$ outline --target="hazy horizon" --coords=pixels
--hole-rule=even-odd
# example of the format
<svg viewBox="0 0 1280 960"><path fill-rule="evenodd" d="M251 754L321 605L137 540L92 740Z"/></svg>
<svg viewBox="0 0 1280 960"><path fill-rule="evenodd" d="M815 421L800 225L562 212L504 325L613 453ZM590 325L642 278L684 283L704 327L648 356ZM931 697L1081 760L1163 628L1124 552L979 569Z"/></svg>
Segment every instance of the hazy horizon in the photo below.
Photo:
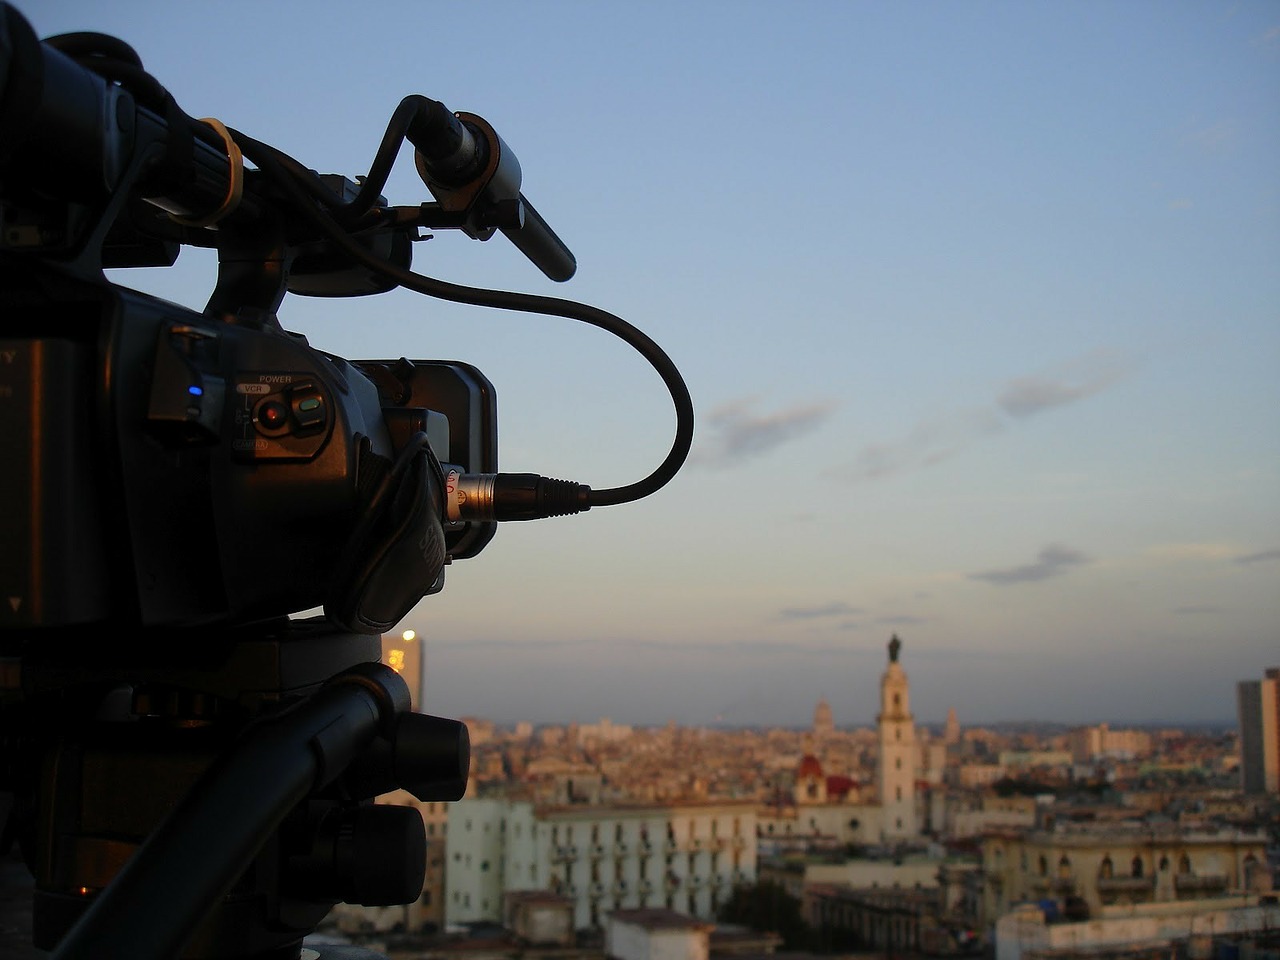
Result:
<svg viewBox="0 0 1280 960"><path fill-rule="evenodd" d="M962 732L967 729L981 729L999 733L1003 731L1031 732L1040 729L1047 731L1045 736L1056 736L1077 728L1105 725L1113 731L1129 729L1156 732L1163 730L1179 730L1189 734L1238 731L1238 718L1213 721L1180 722L1172 719L1125 722L1119 722L1102 719L1088 723L1075 723L1009 719L961 725ZM565 729L571 726L593 726L607 720L614 725L644 731L657 731L672 726L681 729L725 732L744 731L762 732L779 730L802 735L812 730L812 724L731 724L719 721L697 724L678 724L673 721L625 723L610 717L564 721L547 720L535 721L525 719L501 722L485 716L460 715L458 719L491 723L498 729L509 732L522 723L530 723L534 729ZM835 723L837 733L874 732L876 726L873 720L863 723L845 724ZM914 726L938 735L943 731L946 721L917 719Z"/></svg>

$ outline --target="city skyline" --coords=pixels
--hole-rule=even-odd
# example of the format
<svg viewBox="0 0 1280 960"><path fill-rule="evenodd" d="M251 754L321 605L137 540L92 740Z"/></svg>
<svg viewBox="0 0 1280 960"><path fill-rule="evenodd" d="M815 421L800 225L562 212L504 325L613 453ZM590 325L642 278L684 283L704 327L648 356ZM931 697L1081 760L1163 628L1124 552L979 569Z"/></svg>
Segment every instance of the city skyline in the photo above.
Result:
<svg viewBox="0 0 1280 960"><path fill-rule="evenodd" d="M507 729L525 721L537 727L558 727L595 724L605 720L641 728L654 728L673 723L679 726L725 729L770 729L811 730L814 712L820 701L830 705L836 730L874 730L878 705L873 695L867 696L865 677L858 685L857 695L831 696L821 694L809 703L778 703L775 720L756 719L739 711L741 703L729 703L727 708L713 714L686 711L684 717L652 715L624 707L610 712L607 705L597 715L575 710L559 711L539 695L529 702L527 712L500 706L490 712L460 709L450 712L454 715L490 722ZM1216 716L1208 712L1203 715L1178 714L1175 706L1166 714L1138 715L1119 709L1110 714L1090 715L1083 713L1055 717L1031 714L1005 716L994 712L979 712L967 717L956 711L961 730L971 728L1056 728L1062 731L1106 724L1113 728L1226 730L1237 728L1235 683L1231 684L1230 698ZM933 692L937 684L919 684L910 671L909 650L903 660L913 687L912 708L916 726L939 730L944 728L950 705L920 704L920 687ZM434 690L443 684L432 682L430 667L425 674L427 712L436 712ZM455 663L452 670L441 673L455 678L463 672ZM430 641L426 642L426 658L431 660ZM873 688L878 686L879 674L870 681Z"/></svg>
<svg viewBox="0 0 1280 960"><path fill-rule="evenodd" d="M501 236L482 244L445 230L415 248L414 269L454 282L563 297L614 312L655 339L685 375L698 413L693 455L674 481L650 498L569 518L504 525L481 555L448 568L445 585L396 627L417 630L427 655L425 712L498 719L803 725L822 696L843 726L871 719L887 640L900 634L917 716L984 721L1220 722L1233 716L1235 684L1274 666L1280 642L1280 270L1280 17L1274 4L839 3L688 5L386 3L370 8L304 3L19 2L38 35L93 29L124 39L190 116L217 118L323 172L363 175L399 99L417 93L487 118L519 157L525 194L578 257L578 274L565 285L548 282ZM318 348L349 357L451 358L476 363L497 388L500 466L608 488L640 479L667 453L674 419L660 382L621 342L564 319L477 309L398 291L361 300L285 299L280 321ZM172 269L112 271L112 279L199 309L213 286L209 251L186 250ZM406 150L384 190L392 204L429 200Z"/></svg>

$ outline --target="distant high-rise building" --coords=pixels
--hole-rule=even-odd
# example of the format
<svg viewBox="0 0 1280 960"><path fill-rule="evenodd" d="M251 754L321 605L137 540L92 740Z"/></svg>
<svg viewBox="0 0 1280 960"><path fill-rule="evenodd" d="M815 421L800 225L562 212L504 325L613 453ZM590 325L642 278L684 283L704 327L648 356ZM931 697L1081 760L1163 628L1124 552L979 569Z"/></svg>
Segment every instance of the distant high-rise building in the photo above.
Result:
<svg viewBox="0 0 1280 960"><path fill-rule="evenodd" d="M820 741L830 737L834 732L835 728L831 706L825 698L820 698L815 709L813 723L813 733L816 739Z"/></svg>
<svg viewBox="0 0 1280 960"><path fill-rule="evenodd" d="M399 634L384 634L381 639L382 653L382 662L396 671L405 681L409 687L414 710L423 712L425 662L422 647L422 641L411 628Z"/></svg>
<svg viewBox="0 0 1280 960"><path fill-rule="evenodd" d="M948 712L944 735L944 741L948 746L960 743L961 732L956 710L953 706Z"/></svg>
<svg viewBox="0 0 1280 960"><path fill-rule="evenodd" d="M1240 733L1240 751L1241 789L1246 793L1280 793L1280 667L1267 669L1261 681L1242 681L1237 684L1237 702Z"/></svg>
<svg viewBox="0 0 1280 960"><path fill-rule="evenodd" d="M881 705L877 720L879 749L877 781L881 811L881 831L885 839L914 837L918 831L915 796L917 753L914 722L909 706L908 679L899 661L902 642L895 633L888 646L889 662L881 681Z"/></svg>

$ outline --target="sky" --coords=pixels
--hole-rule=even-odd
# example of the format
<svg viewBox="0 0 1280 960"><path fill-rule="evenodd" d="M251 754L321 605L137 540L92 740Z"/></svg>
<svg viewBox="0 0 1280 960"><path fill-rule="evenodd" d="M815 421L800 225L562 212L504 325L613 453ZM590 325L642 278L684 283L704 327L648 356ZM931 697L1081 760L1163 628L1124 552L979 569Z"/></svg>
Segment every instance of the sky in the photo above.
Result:
<svg viewBox="0 0 1280 960"><path fill-rule="evenodd" d="M39 36L91 29L124 39L190 116L215 117L322 172L363 175L400 98L417 93L488 119L521 162L524 193L574 253L579 269L567 284L549 281L500 236L484 243L447 230L415 248L414 269L456 283L564 297L611 311L651 336L680 368L696 404L696 437L687 466L652 497L571 517L503 525L482 554L449 567L443 592L422 601L398 627L417 631L427 655L423 712L500 721L807 725L824 697L841 727L873 723L889 638L899 635L917 721L940 722L954 708L962 725L1024 720L1111 724L1231 720L1236 686L1280 661L1280 4L1175 0L966 2L431 2L19 0ZM610 488L646 476L670 448L675 414L659 377L623 342L573 320L451 304L399 290L350 301L286 298L280 321L319 348L351 358L459 359L476 364L497 387L500 467ZM112 280L201 309L215 273L207 251L186 250L171 269L113 271ZM430 200L405 149L384 192L393 204Z"/></svg>

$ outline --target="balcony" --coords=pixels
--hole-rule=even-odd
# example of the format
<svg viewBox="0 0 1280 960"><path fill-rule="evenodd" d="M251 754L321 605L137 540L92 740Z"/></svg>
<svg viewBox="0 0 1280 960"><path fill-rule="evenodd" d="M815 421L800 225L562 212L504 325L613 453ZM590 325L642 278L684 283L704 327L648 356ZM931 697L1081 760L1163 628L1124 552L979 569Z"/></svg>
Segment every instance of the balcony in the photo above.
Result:
<svg viewBox="0 0 1280 960"><path fill-rule="evenodd" d="M639 852L642 856L647 856L653 853L653 845L649 840L645 839L640 841L638 848Z"/></svg>
<svg viewBox="0 0 1280 960"><path fill-rule="evenodd" d="M718 852L723 851L727 845L726 839L718 837L713 837L708 840L706 846L707 849L713 852Z"/></svg>
<svg viewBox="0 0 1280 960"><path fill-rule="evenodd" d="M627 843L622 841L617 841L614 846L614 856L620 858L625 858L629 852L629 847Z"/></svg>
<svg viewBox="0 0 1280 960"><path fill-rule="evenodd" d="M570 845L560 845L555 848L552 859L556 862L562 862L572 860L577 858L577 847Z"/></svg>
<svg viewBox="0 0 1280 960"><path fill-rule="evenodd" d="M604 858L606 855L606 850L603 844L596 843L591 846L590 851L590 857L596 860Z"/></svg>
<svg viewBox="0 0 1280 960"><path fill-rule="evenodd" d="M628 883L624 880L619 879L614 881L612 888L613 894L616 898L621 898L626 896L628 892Z"/></svg>
<svg viewBox="0 0 1280 960"><path fill-rule="evenodd" d="M1114 876L1110 877L1099 877L1097 881L1097 889L1100 894L1139 893L1150 893L1154 891L1155 885L1155 877Z"/></svg>
<svg viewBox="0 0 1280 960"><path fill-rule="evenodd" d="M588 893L591 898L596 899L603 897L605 893L605 889L603 884L599 882L594 882L590 884Z"/></svg>
<svg viewBox="0 0 1280 960"><path fill-rule="evenodd" d="M1201 875L1183 873L1174 875L1174 885L1176 893L1194 893L1217 892L1225 891L1228 885L1228 878L1224 875L1219 874Z"/></svg>

